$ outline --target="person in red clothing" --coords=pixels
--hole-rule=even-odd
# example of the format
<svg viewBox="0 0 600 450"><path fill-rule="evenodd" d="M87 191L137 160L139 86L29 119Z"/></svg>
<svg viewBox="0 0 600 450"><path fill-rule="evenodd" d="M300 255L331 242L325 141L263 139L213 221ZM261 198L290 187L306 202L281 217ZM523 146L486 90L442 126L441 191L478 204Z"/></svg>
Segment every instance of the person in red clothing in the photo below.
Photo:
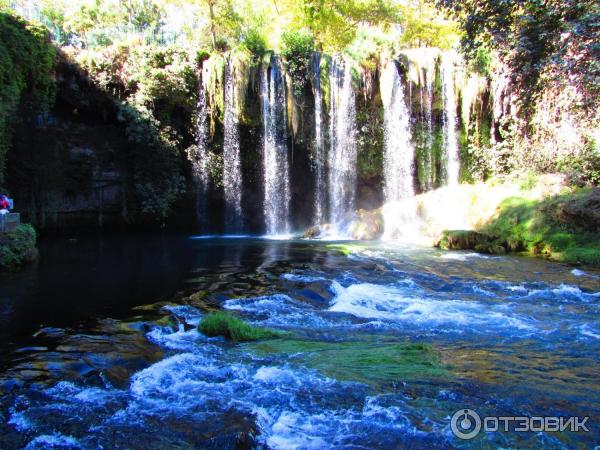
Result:
<svg viewBox="0 0 600 450"><path fill-rule="evenodd" d="M3 209L8 210L10 205L8 198L7 199L6 195L2 195L0 198L0 210Z"/></svg>

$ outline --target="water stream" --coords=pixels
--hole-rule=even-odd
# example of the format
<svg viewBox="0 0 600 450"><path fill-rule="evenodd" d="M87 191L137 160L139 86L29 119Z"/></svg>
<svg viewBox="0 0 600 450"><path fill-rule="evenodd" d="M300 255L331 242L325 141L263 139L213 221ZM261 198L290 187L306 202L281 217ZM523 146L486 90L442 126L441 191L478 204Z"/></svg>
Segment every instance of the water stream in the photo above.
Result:
<svg viewBox="0 0 600 450"><path fill-rule="evenodd" d="M324 223L326 208L326 165L323 130L323 98L321 86L321 57L320 53L314 52L312 59L312 82L315 105L315 135L314 154L315 180L314 223L317 225Z"/></svg>
<svg viewBox="0 0 600 450"><path fill-rule="evenodd" d="M441 66L442 88L444 109L443 126L443 131L444 147L446 166L446 182L449 186L458 184L460 166L458 142L457 139L457 106L456 102L454 73L455 55L450 52L445 52L441 58Z"/></svg>
<svg viewBox="0 0 600 450"><path fill-rule="evenodd" d="M328 171L329 205L330 223L340 232L347 215L353 211L355 206L357 177L356 112L355 95L352 86L352 72L350 63L340 58L333 58L331 62L330 75L330 115L329 119L330 147L328 154Z"/></svg>
<svg viewBox="0 0 600 450"><path fill-rule="evenodd" d="M190 448L451 448L471 446L479 448L591 448L600 438L597 426L600 410L600 274L535 259L485 256L462 252L445 253L387 243L359 243L350 247L337 243L256 239L188 238L181 236L149 236L132 238L80 239L66 247L64 242L43 241L41 262L19 274L1 274L0 317L3 336L0 382L0 447L5 448ZM468 443L452 436L449 417L462 408L471 408L482 416L589 416L590 433L484 432ZM224 308L252 323L286 333L279 339L233 345L220 338L207 338L195 328L209 308Z"/></svg>
<svg viewBox="0 0 600 450"><path fill-rule="evenodd" d="M235 81L235 66L232 60L228 58L225 69L224 80L225 85L224 90L225 107L224 116L223 169L223 183L225 206L225 232L241 232L243 226L242 205L242 175L240 155L238 94Z"/></svg>
<svg viewBox="0 0 600 450"><path fill-rule="evenodd" d="M415 153L411 140L410 113L408 109L404 92L404 87L395 62L390 62L382 71L380 83L380 88L384 109L384 195L385 203L397 202L415 195L413 183L413 165ZM385 219L385 238L392 238L401 232L403 224L393 221L399 214L389 214Z"/></svg>
<svg viewBox="0 0 600 450"><path fill-rule="evenodd" d="M197 194L197 216L202 230L206 230L207 224L207 208L206 201L209 184L209 178L208 163L209 157L208 150L209 128L209 110L207 102L209 75L209 69L208 64L202 64L200 88L198 95L196 134L196 152L192 160L194 177L198 185Z"/></svg>
<svg viewBox="0 0 600 450"><path fill-rule="evenodd" d="M277 57L273 57L268 67L264 67L261 78L261 88L263 123L264 209L267 235L274 235L288 234L290 230L289 210L290 200L290 184L287 139L287 123L285 82L280 62Z"/></svg>

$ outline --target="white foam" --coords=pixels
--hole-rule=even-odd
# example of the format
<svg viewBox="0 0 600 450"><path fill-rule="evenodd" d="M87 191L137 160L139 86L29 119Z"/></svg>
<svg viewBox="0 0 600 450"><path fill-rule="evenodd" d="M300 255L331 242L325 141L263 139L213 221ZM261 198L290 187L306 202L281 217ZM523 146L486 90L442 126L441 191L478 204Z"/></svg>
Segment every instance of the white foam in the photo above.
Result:
<svg viewBox="0 0 600 450"><path fill-rule="evenodd" d="M275 295L253 298L228 300L223 304L223 308L230 310L236 310L260 316L260 320L249 322L266 326L272 326L310 328L329 327L337 325L321 315L323 314L318 310L305 303L299 302L284 294L275 294Z"/></svg>
<svg viewBox="0 0 600 450"><path fill-rule="evenodd" d="M51 447L83 448L83 447L78 440L71 436L67 436L57 433L50 435L41 435L32 440L25 448L25 450L44 449Z"/></svg>
<svg viewBox="0 0 600 450"><path fill-rule="evenodd" d="M208 340L205 336L198 332L196 328L185 331L184 326L180 324L178 331L174 332L169 329L166 329L162 327L156 327L146 334L147 339L151 342L162 347L173 350L188 351L194 351L198 348L198 343L204 343Z"/></svg>
<svg viewBox="0 0 600 450"><path fill-rule="evenodd" d="M282 278L289 281L309 283L313 282L322 281L326 280L326 278L318 276L301 275L299 274L287 273L289 274L284 274L280 277Z"/></svg>
<svg viewBox="0 0 600 450"><path fill-rule="evenodd" d="M335 281L332 286L336 294L329 309L331 311L348 313L358 317L396 321L400 321L404 323L424 325L452 324L471 329L478 326L481 331L489 330L489 326L516 328L526 330L535 329L523 319L507 315L496 310L493 305L488 305L473 301L449 300L427 297L411 289L395 286L385 286L365 283L361 284L353 284L346 288Z"/></svg>
<svg viewBox="0 0 600 450"><path fill-rule="evenodd" d="M26 432L34 429L34 425L22 412L18 412L12 411L8 420L8 424L13 425L18 432Z"/></svg>
<svg viewBox="0 0 600 450"><path fill-rule="evenodd" d="M179 305L175 306L169 305L162 308L164 310L172 314L187 324L196 327L199 323L202 318L200 311L193 307L188 305Z"/></svg>
<svg viewBox="0 0 600 450"><path fill-rule="evenodd" d="M492 257L478 253L469 253L449 252L445 252L438 257L441 259L460 261L465 261L473 258L488 259Z"/></svg>

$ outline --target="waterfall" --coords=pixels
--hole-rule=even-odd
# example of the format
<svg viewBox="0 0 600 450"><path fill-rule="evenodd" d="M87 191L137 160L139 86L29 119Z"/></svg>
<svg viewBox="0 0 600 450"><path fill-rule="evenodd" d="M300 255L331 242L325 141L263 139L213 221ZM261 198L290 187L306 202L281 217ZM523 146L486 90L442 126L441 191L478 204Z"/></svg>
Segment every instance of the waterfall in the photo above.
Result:
<svg viewBox="0 0 600 450"><path fill-rule="evenodd" d="M240 154L239 133L238 101L235 83L234 65L232 60L228 59L225 69L224 84L224 95L225 99L224 120L223 165L223 181L225 205L225 230L228 232L238 232L242 230L243 224L241 199L242 189L242 180Z"/></svg>
<svg viewBox="0 0 600 450"><path fill-rule="evenodd" d="M446 160L446 180L448 185L454 185L458 184L459 170L460 170L459 151L456 133L457 133L456 103L454 81L454 55L451 53L446 53L442 55L441 64L442 89L444 110L443 127L443 141Z"/></svg>
<svg viewBox="0 0 600 450"><path fill-rule="evenodd" d="M433 151L434 138L433 125L433 98L434 84L436 72L435 56L430 54L425 67L425 81L426 103L425 108L426 112L427 134L427 162L429 170L428 172L427 187L428 190L432 189L434 185L436 177L435 170L435 161Z"/></svg>
<svg viewBox="0 0 600 450"><path fill-rule="evenodd" d="M290 194L290 188L287 137L287 120L285 82L278 57L273 57L269 66L263 68L261 82L263 126L264 197L264 211L267 234L272 235L288 234L290 230L289 214Z"/></svg>
<svg viewBox="0 0 600 450"><path fill-rule="evenodd" d="M324 142L323 133L323 101L321 85L321 71L320 67L321 59L321 54L314 52L312 59L313 81L313 87L315 106L315 142L314 161L316 173L315 181L316 183L315 189L314 212L314 223L318 225L324 223L325 210L325 168Z"/></svg>
<svg viewBox="0 0 600 450"><path fill-rule="evenodd" d="M350 64L338 58L334 58L331 63L330 74L330 122L329 126L330 138L330 150L328 156L329 202L330 221L334 228L339 227L347 214L353 211L355 204L357 175L356 114L355 96L352 87L352 77Z"/></svg>
<svg viewBox="0 0 600 450"><path fill-rule="evenodd" d="M380 88L384 109L384 191L385 203L397 202L403 199L414 196L413 173L413 164L415 151L411 141L410 112L407 106L403 84L395 62L390 62L382 71L380 82ZM385 220L385 237L389 238L402 231L402 224L393 219L399 217L395 215L386 215Z"/></svg>
<svg viewBox="0 0 600 450"><path fill-rule="evenodd" d="M200 88L198 93L196 133L196 152L192 159L193 173L198 185L197 198L197 216L202 230L205 231L207 227L207 216L206 198L208 190L209 177L208 170L208 164L209 112L207 98L207 86L209 78L208 65L203 63L202 67Z"/></svg>

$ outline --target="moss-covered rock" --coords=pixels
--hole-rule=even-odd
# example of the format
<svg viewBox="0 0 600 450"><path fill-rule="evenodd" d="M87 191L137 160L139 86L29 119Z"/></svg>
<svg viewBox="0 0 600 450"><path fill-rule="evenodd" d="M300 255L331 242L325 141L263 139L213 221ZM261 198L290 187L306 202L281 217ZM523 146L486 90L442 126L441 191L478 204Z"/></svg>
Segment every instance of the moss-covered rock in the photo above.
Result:
<svg viewBox="0 0 600 450"><path fill-rule="evenodd" d="M351 235L353 239L362 240L371 240L378 239L383 235L384 229L384 223L383 216L380 210L367 211L360 209L362 210L357 211L357 219L352 223Z"/></svg>
<svg viewBox="0 0 600 450"><path fill-rule="evenodd" d="M482 248L490 243L491 239L488 235L470 230L444 230L441 237L436 244L437 247L443 250L474 250L478 245Z"/></svg>
<svg viewBox="0 0 600 450"><path fill-rule="evenodd" d="M492 236L493 240L511 251L525 251L534 255L544 256L562 262L600 266L600 221L600 188L575 191L539 200L520 197L512 197L505 200L499 205L496 216L480 230Z"/></svg>
<svg viewBox="0 0 600 450"><path fill-rule="evenodd" d="M0 233L0 269L12 268L37 259L36 236L36 232L32 225L26 224L22 224L13 231L5 233Z"/></svg>
<svg viewBox="0 0 600 450"><path fill-rule="evenodd" d="M203 318L198 327L200 332L210 337L222 336L234 342L250 341L278 337L280 334L272 330L252 326L240 319L228 313L222 312L215 312L209 314Z"/></svg>
<svg viewBox="0 0 600 450"><path fill-rule="evenodd" d="M295 360L338 380L346 380L362 382L369 384L388 383L409 380L447 376L449 371L441 365L439 353L431 345L423 343L386 343L360 342L329 342L286 339L270 340L247 344L246 348L262 356L272 354L282 354L293 355Z"/></svg>

